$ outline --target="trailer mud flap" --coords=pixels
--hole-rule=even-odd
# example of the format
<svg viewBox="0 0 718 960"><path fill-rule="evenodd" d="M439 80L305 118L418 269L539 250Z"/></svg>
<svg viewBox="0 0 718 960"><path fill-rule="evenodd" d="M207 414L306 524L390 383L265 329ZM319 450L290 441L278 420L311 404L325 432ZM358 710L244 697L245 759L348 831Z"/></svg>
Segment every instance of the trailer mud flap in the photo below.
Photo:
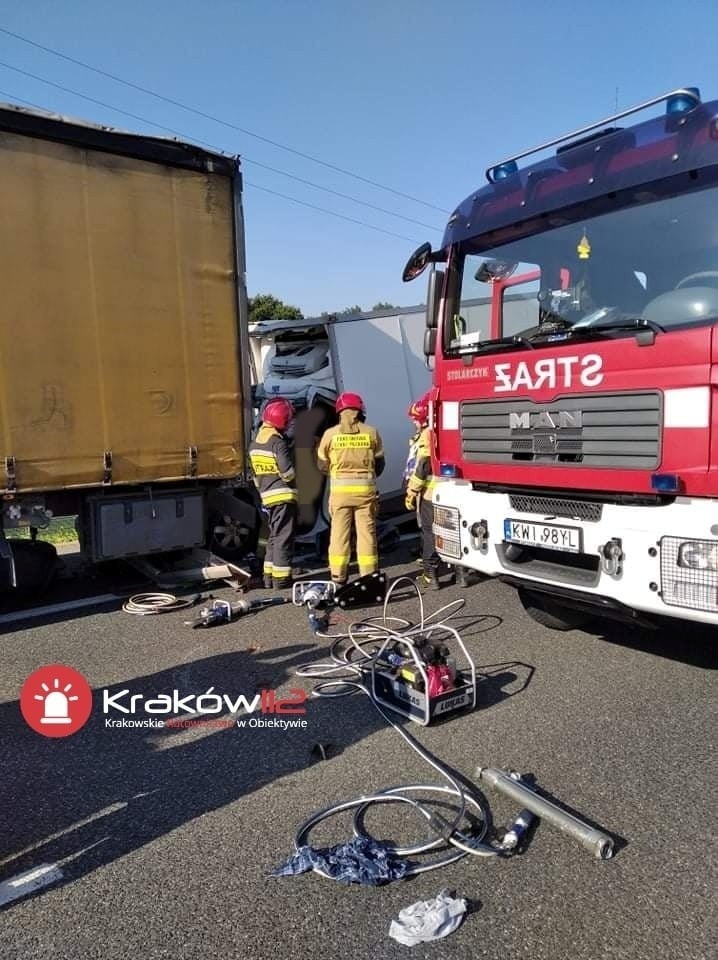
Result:
<svg viewBox="0 0 718 960"><path fill-rule="evenodd" d="M0 588L15 588L17 584L14 556L9 544L1 530L0 533Z"/></svg>

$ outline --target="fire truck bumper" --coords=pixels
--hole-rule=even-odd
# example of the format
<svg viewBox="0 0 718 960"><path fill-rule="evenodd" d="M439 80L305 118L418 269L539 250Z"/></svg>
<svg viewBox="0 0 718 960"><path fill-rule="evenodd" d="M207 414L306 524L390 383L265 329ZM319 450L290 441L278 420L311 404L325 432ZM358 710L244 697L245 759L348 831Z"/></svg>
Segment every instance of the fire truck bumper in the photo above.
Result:
<svg viewBox="0 0 718 960"><path fill-rule="evenodd" d="M665 616L718 625L718 500L676 498L672 503L641 505L570 499L570 494L559 496L474 490L469 482L444 480L434 495L434 531L438 553L445 561L474 569L485 575L502 578L513 585L559 596L577 607L601 609L605 615L647 623Z"/></svg>

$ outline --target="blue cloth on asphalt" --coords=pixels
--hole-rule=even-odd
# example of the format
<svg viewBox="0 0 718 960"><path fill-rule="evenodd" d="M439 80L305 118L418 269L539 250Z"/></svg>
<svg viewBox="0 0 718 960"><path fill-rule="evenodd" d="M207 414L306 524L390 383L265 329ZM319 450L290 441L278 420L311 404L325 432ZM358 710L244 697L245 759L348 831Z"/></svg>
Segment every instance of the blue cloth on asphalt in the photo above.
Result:
<svg viewBox="0 0 718 960"><path fill-rule="evenodd" d="M408 868L407 862L393 858L390 854L386 844L367 837L355 837L350 841L325 849L317 850L309 846L303 846L283 864L273 871L273 876L283 876L298 875L319 868L331 878L347 884L354 882L361 884L376 886L394 880L403 878Z"/></svg>

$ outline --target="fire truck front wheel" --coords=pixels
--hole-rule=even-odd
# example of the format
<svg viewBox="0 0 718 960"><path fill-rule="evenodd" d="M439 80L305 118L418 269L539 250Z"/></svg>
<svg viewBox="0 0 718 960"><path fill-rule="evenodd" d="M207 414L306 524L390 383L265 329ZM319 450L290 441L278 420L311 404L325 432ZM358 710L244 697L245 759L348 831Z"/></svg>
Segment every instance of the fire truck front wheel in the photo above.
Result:
<svg viewBox="0 0 718 960"><path fill-rule="evenodd" d="M579 629L587 622L588 616L583 612L576 610L549 597L524 589L518 589L520 602L529 616L536 622L549 629L560 631Z"/></svg>

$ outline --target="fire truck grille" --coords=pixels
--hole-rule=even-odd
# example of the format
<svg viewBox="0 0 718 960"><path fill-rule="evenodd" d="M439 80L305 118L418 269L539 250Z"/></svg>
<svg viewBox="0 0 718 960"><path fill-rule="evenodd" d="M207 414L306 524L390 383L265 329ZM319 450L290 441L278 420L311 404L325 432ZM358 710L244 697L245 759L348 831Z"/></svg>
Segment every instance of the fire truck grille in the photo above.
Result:
<svg viewBox="0 0 718 960"><path fill-rule="evenodd" d="M617 469L654 469L660 464L661 400L659 392L645 392L575 395L560 398L551 404L539 404L525 398L493 401L466 401L461 404L460 424L463 459L468 462L485 463L514 463L527 462L582 467L607 467Z"/></svg>
<svg viewBox="0 0 718 960"><path fill-rule="evenodd" d="M602 504L588 501L574 500L518 494L511 494L509 500L512 509L519 512L537 514L547 517L552 516L595 522L601 520L602 510Z"/></svg>

